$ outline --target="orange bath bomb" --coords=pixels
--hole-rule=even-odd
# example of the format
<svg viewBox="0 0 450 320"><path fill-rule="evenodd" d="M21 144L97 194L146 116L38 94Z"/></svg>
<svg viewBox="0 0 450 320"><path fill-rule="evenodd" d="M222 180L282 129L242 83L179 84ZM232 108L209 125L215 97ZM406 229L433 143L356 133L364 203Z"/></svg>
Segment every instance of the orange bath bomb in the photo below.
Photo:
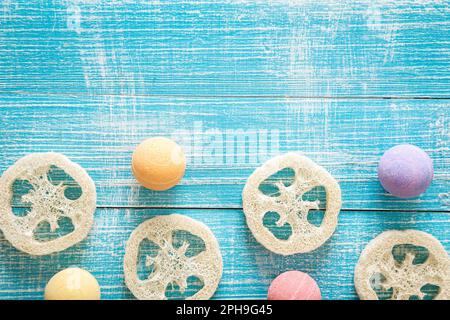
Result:
<svg viewBox="0 0 450 320"><path fill-rule="evenodd" d="M133 153L132 162L132 170L135 177L140 184L149 189L159 191L166 190L176 185L182 178L185 172L186 164L186 160L185 155L182 149L178 144L171 140L163 137L156 137L145 140L138 145Z"/></svg>

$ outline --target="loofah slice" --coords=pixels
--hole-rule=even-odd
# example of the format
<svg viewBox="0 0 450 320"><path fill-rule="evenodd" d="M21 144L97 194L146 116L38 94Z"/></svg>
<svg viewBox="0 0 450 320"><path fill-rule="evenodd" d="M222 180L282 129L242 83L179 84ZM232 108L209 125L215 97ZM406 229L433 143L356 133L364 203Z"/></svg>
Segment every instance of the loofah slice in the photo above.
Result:
<svg viewBox="0 0 450 320"><path fill-rule="evenodd" d="M165 216L157 216L142 223L133 231L127 243L124 263L125 283L137 299L156 300L166 300L165 291L169 284L176 283L183 293L187 286L187 277L196 276L203 282L203 288L187 299L208 299L214 294L220 281L222 273L222 259L217 240L207 226L196 220L176 214ZM158 254L154 257L147 257L146 266L153 266L153 272L144 280L138 279L137 267L140 243L147 238L159 247ZM184 230L203 240L205 245L205 250L194 256L190 257L185 255L189 245L185 242L181 247L175 248L172 243L172 233L178 230Z"/></svg>
<svg viewBox="0 0 450 320"><path fill-rule="evenodd" d="M63 250L79 242L85 238L93 225L93 216L96 205L96 192L94 183L84 169L61 154L55 153L38 153L28 155L20 159L12 166L6 170L0 180L0 228L3 232L6 239L16 248L32 255L44 255ZM36 230L41 223L48 223L52 233L58 229L58 220L65 217L71 220L73 227L73 231L67 234L48 241L37 240L35 236ZM60 168L75 181L81 189L82 193L77 199L68 199L65 194L67 186L63 183L54 184L49 179L48 175L52 167ZM21 197L21 202L30 206L30 212L24 216L16 216L12 211L13 187L14 182L22 180L27 182L31 187L27 194Z"/></svg>
<svg viewBox="0 0 450 320"><path fill-rule="evenodd" d="M323 168L308 158L295 153L287 153L270 160L255 170L248 180L243 191L243 208L247 223L256 240L268 249L278 254L287 255L312 251L322 245L333 233L337 225L337 221L341 206L341 192L337 181ZM322 222L319 227L309 223L307 218L309 210L319 210L319 201L307 201L302 199L302 195L316 187L324 186L326 193L326 208ZM269 177L286 168L291 168L296 173L292 185L286 186L282 182L276 183L280 194L276 196L267 196L260 191L260 185ZM288 223L291 227L292 233L288 239L278 239L263 223L263 218L267 212L276 212L279 216L277 226L282 226Z"/></svg>
<svg viewBox="0 0 450 320"><path fill-rule="evenodd" d="M439 241L432 236L424 232L413 230L398 231L394 230L384 232L371 241L362 252L355 270L354 280L357 293L362 300L397 300L430 299L448 300L450 296L450 261L445 250Z"/></svg>

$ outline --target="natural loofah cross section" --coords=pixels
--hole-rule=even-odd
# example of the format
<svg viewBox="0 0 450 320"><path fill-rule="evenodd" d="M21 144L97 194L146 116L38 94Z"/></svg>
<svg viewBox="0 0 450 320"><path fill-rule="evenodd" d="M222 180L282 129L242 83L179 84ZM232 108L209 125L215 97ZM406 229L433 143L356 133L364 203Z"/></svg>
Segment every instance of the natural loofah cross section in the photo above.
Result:
<svg viewBox="0 0 450 320"><path fill-rule="evenodd" d="M187 279L191 276L198 277L203 283L203 287L192 296L186 299L209 299L215 292L222 276L222 259L217 240L207 226L196 220L177 214L165 216L158 216L144 222L133 231L127 243L124 263L125 283L136 298L150 300L162 300L167 299L165 293L169 284L177 284L182 292L187 288ZM186 256L189 244L185 243L176 249L172 242L172 233L179 230L186 231L199 238L205 243L205 250L193 256ZM147 239L158 245L158 254L154 257L147 256L145 265L153 267L153 272L144 280L139 280L137 268L140 244Z"/></svg>
<svg viewBox="0 0 450 320"><path fill-rule="evenodd" d="M12 166L6 170L0 179L0 228L3 232L6 239L16 248L32 255L44 255L63 250L83 240L88 234L93 224L93 217L96 206L96 192L94 183L84 169L61 154L55 153L34 153L20 159ZM67 186L62 182L54 185L49 179L48 174L53 166L62 170L76 182L81 189L81 196L74 200L66 197L65 192ZM62 218L69 218L73 225L73 231L60 237L47 241L37 240L35 236L38 226L45 222L49 224L51 232L55 232L59 228L58 221ZM30 206L29 213L23 216L14 215L12 208L13 190L14 181L26 181L31 185L31 189L21 197L21 202Z"/></svg>
<svg viewBox="0 0 450 320"><path fill-rule="evenodd" d="M278 254L287 255L312 251L322 245L333 233L337 225L338 216L341 206L341 191L338 183L326 170L308 158L295 153L288 153L271 159L255 170L248 180L243 191L243 208L247 223L256 240L268 249ZM319 210L320 200L307 201L302 198L304 194L316 187L323 187L326 192L326 206L321 226L312 225L307 218L310 210ZM287 186L279 182L275 183L280 193L276 196L268 196L260 191L260 185L271 176L287 168L291 168L295 174L292 184ZM286 239L278 239L263 223L264 215L269 212L274 212L278 214L279 218L276 224L280 227L287 224L291 226L292 234Z"/></svg>
<svg viewBox="0 0 450 320"><path fill-rule="evenodd" d="M361 299L370 300L388 299L394 300L429 299L448 300L450 296L450 261L444 248L440 242L432 236L424 232L413 230L398 231L394 230L384 232L371 241L362 252L355 270L354 280L357 293ZM429 288L434 288L433 292L429 292Z"/></svg>

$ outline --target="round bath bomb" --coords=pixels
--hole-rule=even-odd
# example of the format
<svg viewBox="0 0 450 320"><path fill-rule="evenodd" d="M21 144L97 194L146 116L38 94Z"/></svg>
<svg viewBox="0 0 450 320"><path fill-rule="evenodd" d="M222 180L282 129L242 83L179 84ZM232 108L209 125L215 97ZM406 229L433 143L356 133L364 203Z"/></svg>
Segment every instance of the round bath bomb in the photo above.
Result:
<svg viewBox="0 0 450 320"><path fill-rule="evenodd" d="M268 290L268 300L321 300L321 292L315 280L305 273L298 271L288 271L281 274L273 280Z"/></svg>
<svg viewBox="0 0 450 320"><path fill-rule="evenodd" d="M398 145L386 151L380 160L378 168L378 177L384 189L393 195L400 198L410 198L417 197L427 189L433 178L433 163L430 157L421 149L413 145L405 144Z"/></svg>
<svg viewBox="0 0 450 320"><path fill-rule="evenodd" d="M54 275L47 284L45 290L45 300L100 300L100 288L98 282L92 274L85 270L78 268L67 268Z"/></svg>
<svg viewBox="0 0 450 320"><path fill-rule="evenodd" d="M185 155L181 147L172 140L162 137L156 137L145 140L136 147L132 157L132 170L135 177L141 185L152 190L161 191L169 189L177 184L182 178L185 172L186 164L186 160Z"/></svg>

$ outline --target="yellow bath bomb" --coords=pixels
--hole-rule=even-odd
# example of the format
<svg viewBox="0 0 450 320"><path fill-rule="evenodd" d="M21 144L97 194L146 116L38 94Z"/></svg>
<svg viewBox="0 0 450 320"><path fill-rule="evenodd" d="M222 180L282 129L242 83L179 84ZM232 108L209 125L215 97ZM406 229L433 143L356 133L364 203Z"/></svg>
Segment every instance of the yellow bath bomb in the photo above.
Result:
<svg viewBox="0 0 450 320"><path fill-rule="evenodd" d="M178 144L171 140L163 137L156 137L145 140L137 146L133 154L132 161L132 170L135 177L141 185L147 188L158 191L166 190L176 185L182 178L185 172L186 164L186 160L185 155L182 149Z"/></svg>
<svg viewBox="0 0 450 320"><path fill-rule="evenodd" d="M99 284L93 275L87 271L79 268L67 268L54 275L47 284L45 290L45 300L99 300L101 294Z"/></svg>

